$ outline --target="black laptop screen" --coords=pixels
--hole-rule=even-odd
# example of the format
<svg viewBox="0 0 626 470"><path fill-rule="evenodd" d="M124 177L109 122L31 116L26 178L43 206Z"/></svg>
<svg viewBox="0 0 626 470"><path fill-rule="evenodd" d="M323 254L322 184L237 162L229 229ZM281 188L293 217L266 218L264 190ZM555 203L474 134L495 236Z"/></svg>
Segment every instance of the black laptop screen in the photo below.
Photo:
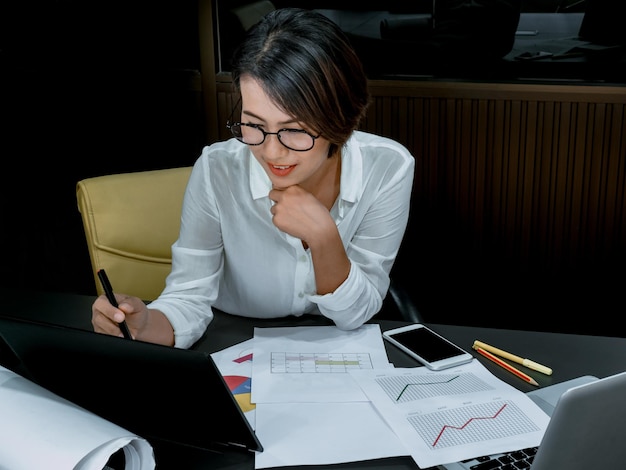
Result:
<svg viewBox="0 0 626 470"><path fill-rule="evenodd" d="M99 334L94 332L4 318L0 317L0 364L64 398L117 424L142 437L210 449L232 446L247 450L263 450L259 442L209 354L191 350L179 349Z"/></svg>

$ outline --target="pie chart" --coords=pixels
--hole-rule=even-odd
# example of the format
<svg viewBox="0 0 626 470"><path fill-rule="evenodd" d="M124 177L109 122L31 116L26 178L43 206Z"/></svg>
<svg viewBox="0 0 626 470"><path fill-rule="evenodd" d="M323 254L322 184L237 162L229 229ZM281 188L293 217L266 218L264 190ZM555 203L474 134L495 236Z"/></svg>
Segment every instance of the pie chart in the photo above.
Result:
<svg viewBox="0 0 626 470"><path fill-rule="evenodd" d="M255 409L255 404L251 403L251 379L250 377L235 375L225 375L224 379L237 402L244 413Z"/></svg>

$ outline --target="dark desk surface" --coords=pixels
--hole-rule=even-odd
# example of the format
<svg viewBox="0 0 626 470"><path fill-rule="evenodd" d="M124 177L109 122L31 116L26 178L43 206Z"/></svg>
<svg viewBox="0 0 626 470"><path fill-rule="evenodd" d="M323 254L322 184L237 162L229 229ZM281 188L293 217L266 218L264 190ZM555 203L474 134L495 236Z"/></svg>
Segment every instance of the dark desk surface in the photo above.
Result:
<svg viewBox="0 0 626 470"><path fill-rule="evenodd" d="M626 370L626 338L620 338L482 328L477 327L428 324L436 331L457 344L471 351L472 342L477 339L538 362L553 367L553 376L546 376L536 372L528 371L539 383L541 387L557 383L583 375L607 376ZM91 304L95 298L88 296L48 293L19 292L0 290L3 300L0 315L34 319L84 329L91 330ZM215 319L209 326L205 335L193 348L208 352L214 352L251 338L255 327L309 326L330 324L324 317L308 316L298 319L261 320L239 317L216 312ZM224 454L218 454L197 449L173 448L161 443L153 443L158 466L160 470L230 469L254 469L254 459L252 455L235 452ZM305 466L307 470L327 468L367 469L418 469L417 465L408 456L332 466ZM497 377L525 392L535 388L478 355L480 361ZM389 359L398 367L416 367L417 363L391 345L386 344ZM380 324L382 331L399 326L405 322L382 320Z"/></svg>

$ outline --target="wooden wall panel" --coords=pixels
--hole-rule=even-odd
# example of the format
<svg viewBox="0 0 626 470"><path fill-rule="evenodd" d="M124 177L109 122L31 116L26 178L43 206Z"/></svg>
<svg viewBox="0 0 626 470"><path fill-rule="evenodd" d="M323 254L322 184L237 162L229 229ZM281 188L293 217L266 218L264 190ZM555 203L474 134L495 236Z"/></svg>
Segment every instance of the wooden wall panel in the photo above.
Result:
<svg viewBox="0 0 626 470"><path fill-rule="evenodd" d="M511 85L508 97L505 85L499 85L495 97L482 96L487 88L478 85L475 99L467 96L472 84L452 84L447 91L442 84L416 86L411 94L404 85L401 90L403 96L393 96L393 84L380 93L383 84L373 87L374 99L363 129L394 138L406 144L416 158L416 195L418 205L443 210L454 219L453 227L469 236L474 247L487 251L495 247L521 264L532 262L549 269L574 264L589 257L613 256L614 250L603 250L605 243L624 251L624 194L626 147L625 128L626 88L606 87L601 95L589 95L589 87L553 85L553 94L547 86L540 86L540 95L533 91L534 86Z"/></svg>

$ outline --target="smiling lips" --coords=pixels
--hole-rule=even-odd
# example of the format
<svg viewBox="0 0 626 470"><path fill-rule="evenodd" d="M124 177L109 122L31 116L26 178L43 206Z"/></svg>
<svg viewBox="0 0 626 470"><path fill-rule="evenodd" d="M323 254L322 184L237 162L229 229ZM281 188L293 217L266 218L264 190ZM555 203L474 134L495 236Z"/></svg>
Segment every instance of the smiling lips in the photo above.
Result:
<svg viewBox="0 0 626 470"><path fill-rule="evenodd" d="M279 166L269 165L269 168L272 173L273 174L277 176L283 177L289 175L296 166L297 165L281 165Z"/></svg>

